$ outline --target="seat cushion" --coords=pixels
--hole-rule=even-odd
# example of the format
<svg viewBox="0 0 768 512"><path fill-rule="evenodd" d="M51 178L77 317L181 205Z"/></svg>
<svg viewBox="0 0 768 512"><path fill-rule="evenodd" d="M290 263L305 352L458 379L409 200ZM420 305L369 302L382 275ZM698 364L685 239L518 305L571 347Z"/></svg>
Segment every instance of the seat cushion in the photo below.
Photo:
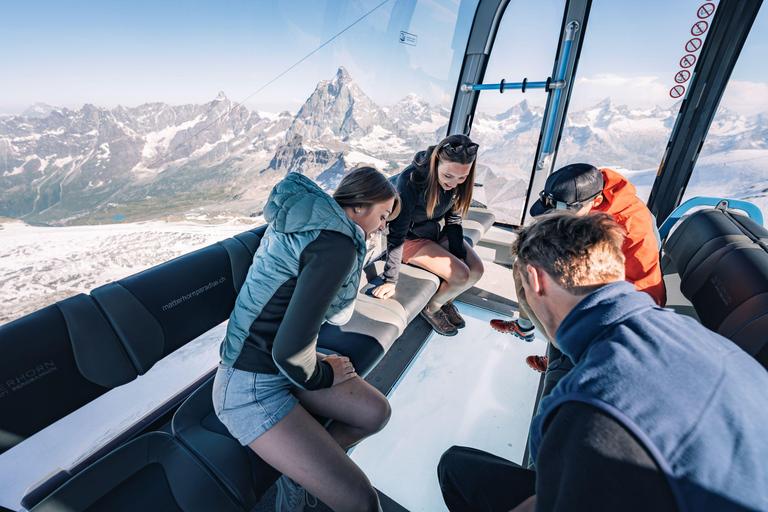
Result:
<svg viewBox="0 0 768 512"><path fill-rule="evenodd" d="M250 449L242 446L229 433L224 425L220 422L213 409L212 398L213 377L191 395L176 412L172 421L173 434L203 462L246 510L251 510L269 487L276 481L280 474L260 458Z"/></svg>
<svg viewBox="0 0 768 512"><path fill-rule="evenodd" d="M124 349L91 298L82 293L0 327L0 403L0 453L8 449L113 388L135 379L137 374Z"/></svg>
<svg viewBox="0 0 768 512"><path fill-rule="evenodd" d="M202 464L180 443L168 434L157 432L144 435L120 447L76 475L32 510L39 512L71 510L95 512L172 511L194 512L225 511L242 511L241 507L229 496Z"/></svg>

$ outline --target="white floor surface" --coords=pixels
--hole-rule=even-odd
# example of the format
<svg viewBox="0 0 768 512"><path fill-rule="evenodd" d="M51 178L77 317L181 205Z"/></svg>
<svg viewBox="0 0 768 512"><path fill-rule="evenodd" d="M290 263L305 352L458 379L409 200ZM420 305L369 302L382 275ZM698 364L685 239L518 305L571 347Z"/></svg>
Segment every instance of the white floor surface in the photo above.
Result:
<svg viewBox="0 0 768 512"><path fill-rule="evenodd" d="M456 303L467 324L455 337L445 337L433 333L391 394L390 401L393 411L391 421L382 432L363 442L350 456L365 472L375 486L411 512L446 511L438 484L436 468L441 454L452 445L469 446L490 452L518 463L522 462L540 376L524 362L528 355L545 353L546 343L543 338L527 343L511 335L494 331L489 324L490 319L502 316L469 305Z"/></svg>

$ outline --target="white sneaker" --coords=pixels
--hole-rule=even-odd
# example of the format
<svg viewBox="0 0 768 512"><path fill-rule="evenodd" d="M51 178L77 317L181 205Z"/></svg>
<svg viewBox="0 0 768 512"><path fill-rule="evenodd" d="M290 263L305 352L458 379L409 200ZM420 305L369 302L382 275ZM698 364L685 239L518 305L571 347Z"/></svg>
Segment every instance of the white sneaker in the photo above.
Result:
<svg viewBox="0 0 768 512"><path fill-rule="evenodd" d="M275 503L275 507L276 512L303 512L305 507L309 503L314 509L318 500L297 483L283 474L277 481L277 494Z"/></svg>

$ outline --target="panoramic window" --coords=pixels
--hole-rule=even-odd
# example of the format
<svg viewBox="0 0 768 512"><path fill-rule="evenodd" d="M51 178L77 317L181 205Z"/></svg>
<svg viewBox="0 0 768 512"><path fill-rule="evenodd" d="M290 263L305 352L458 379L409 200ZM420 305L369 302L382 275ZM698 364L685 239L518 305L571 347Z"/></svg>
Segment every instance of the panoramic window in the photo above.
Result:
<svg viewBox="0 0 768 512"><path fill-rule="evenodd" d="M682 2L658 3L630 3L620 2L594 6L590 15L576 79L554 169L571 163L586 162L596 166L610 168L620 173L636 186L638 198L646 202L682 102L681 87L683 94L706 33L693 28L701 19L697 14L703 2L687 0Z"/></svg>
<svg viewBox="0 0 768 512"><path fill-rule="evenodd" d="M768 217L768 102L768 71L762 63L768 50L768 15L763 8L758 14L742 49L709 130L684 194L683 201L699 196L719 197L745 200L756 204Z"/></svg>
<svg viewBox="0 0 768 512"><path fill-rule="evenodd" d="M10 259L0 262L0 292L5 306L0 323L4 323L79 292L83 292L262 223L261 210L272 186L288 172L302 172L332 192L346 170L367 163L393 175L403 169L417 152L443 137L477 0L424 2L274 0L266 5L240 2L225 9L214 3L108 3L95 10L85 1L54 5L40 11L27 2L4 7L7 26L35 16L45 37L26 31L0 32L0 41L17 49L0 63L2 95L0 102L0 215ZM158 248L162 253L148 255L144 245ZM110 226L106 229L80 229L72 226ZM43 253L33 242L45 237ZM46 264L55 253L57 265Z"/></svg>
<svg viewBox="0 0 768 512"><path fill-rule="evenodd" d="M403 170L418 152L444 137L477 0L346 1L274 0L267 2L139 2L74 2L45 5L20 1L3 7L4 27L24 27L34 18L36 31L0 29L0 43L15 50L0 62L0 233L4 245L0 260L0 326L77 293L83 293L262 224L262 209L272 187L289 172L301 172L331 193L345 172L359 165L373 165L391 176ZM0 486L0 505L16 509L25 488L58 466L67 467L168 399L217 363L222 325L165 358L144 376L105 395L1 455L0 464L21 468ZM38 456L52 446L61 446L61 452ZM72 432L78 431L78 442L68 442Z"/></svg>
<svg viewBox="0 0 768 512"><path fill-rule="evenodd" d="M547 94L541 89L532 89L523 93L519 90L507 90L502 94L497 90L481 91L472 123L471 138L480 144L476 182L483 187L475 187L473 199L495 212L497 222L519 224L541 130ZM500 25L484 78L484 83L522 82L525 77L530 81L545 81L552 73L565 4L564 0L510 2Z"/></svg>

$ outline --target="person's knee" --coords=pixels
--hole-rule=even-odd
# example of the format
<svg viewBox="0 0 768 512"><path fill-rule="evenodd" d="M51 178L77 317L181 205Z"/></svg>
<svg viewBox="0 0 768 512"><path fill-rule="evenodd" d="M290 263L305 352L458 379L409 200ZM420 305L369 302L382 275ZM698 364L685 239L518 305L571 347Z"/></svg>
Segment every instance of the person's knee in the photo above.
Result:
<svg viewBox="0 0 768 512"><path fill-rule="evenodd" d="M371 435L381 431L388 423L391 417L392 410L388 400L382 395L375 400L373 405L372 405L368 423L368 430Z"/></svg>
<svg viewBox="0 0 768 512"><path fill-rule="evenodd" d="M458 263L452 267L450 276L448 280L451 285L457 287L462 287L466 286L469 281L470 277L470 269L466 264L462 263Z"/></svg>
<svg viewBox="0 0 768 512"><path fill-rule="evenodd" d="M473 285L479 281L482 277L484 272L484 267L482 262L478 261L470 270L469 280L469 284Z"/></svg>
<svg viewBox="0 0 768 512"><path fill-rule="evenodd" d="M369 482L361 482L356 492L353 506L353 510L364 512L378 512L380 509L380 504L377 492Z"/></svg>
<svg viewBox="0 0 768 512"><path fill-rule="evenodd" d="M453 446L445 451L439 461L437 470L438 474L438 478L441 488L444 489L452 484L455 469L463 465L464 454L466 449L463 447L457 446Z"/></svg>

